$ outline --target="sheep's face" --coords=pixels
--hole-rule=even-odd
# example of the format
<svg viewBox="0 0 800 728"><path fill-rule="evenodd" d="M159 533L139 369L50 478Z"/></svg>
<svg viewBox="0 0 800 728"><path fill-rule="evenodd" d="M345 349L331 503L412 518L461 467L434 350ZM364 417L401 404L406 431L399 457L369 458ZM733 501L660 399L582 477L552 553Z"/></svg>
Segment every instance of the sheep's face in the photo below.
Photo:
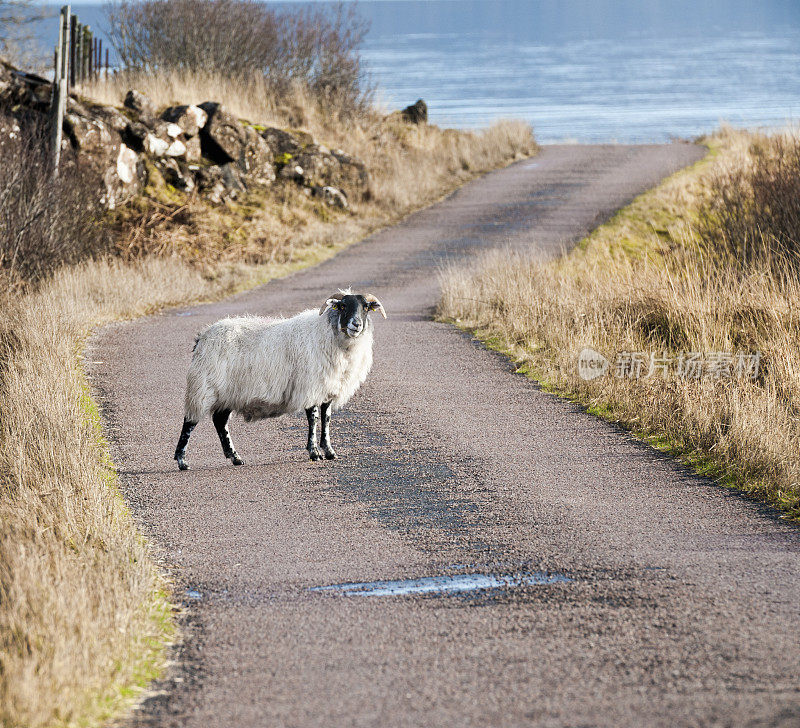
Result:
<svg viewBox="0 0 800 728"><path fill-rule="evenodd" d="M370 327L369 313L374 310L379 310L385 319L386 315L381 304L373 295L349 294L340 294L327 300L320 313L329 312L329 320L334 329L350 339L354 339L362 335Z"/></svg>

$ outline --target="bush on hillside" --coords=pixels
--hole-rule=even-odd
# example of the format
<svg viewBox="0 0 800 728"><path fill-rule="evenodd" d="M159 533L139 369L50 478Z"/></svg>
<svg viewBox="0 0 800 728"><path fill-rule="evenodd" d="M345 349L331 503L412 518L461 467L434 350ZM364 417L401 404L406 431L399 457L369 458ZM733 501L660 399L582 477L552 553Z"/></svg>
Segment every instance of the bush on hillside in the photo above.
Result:
<svg viewBox="0 0 800 728"><path fill-rule="evenodd" d="M35 24L54 14L53 9L33 0L0 0L0 57L33 72L45 72L52 69L53 58L42 46L36 36Z"/></svg>
<svg viewBox="0 0 800 728"><path fill-rule="evenodd" d="M800 260L800 139L792 135L757 136L750 146L745 159L720 169L706 180L707 192L700 209L699 234L710 249L727 255L745 267L766 265L779 270L789 263L793 268Z"/></svg>
<svg viewBox="0 0 800 728"><path fill-rule="evenodd" d="M0 277L7 288L20 289L38 281L62 265L76 262L104 251L107 241L99 221L102 214L98 196L86 195L86 189L99 189L97 180L89 179L88 172L75 165L75 160L66 160L64 173L53 179L47 157L46 129L33 127L15 131L4 140L0 149Z"/></svg>
<svg viewBox="0 0 800 728"><path fill-rule="evenodd" d="M246 0L120 0L107 7L110 38L125 68L132 71L161 72L203 72L239 78L252 74L263 74L278 92L293 83L301 83L322 99L345 109L361 108L368 100L369 90L366 86L358 49L367 27L358 17L353 7L340 4L334 8L305 8L290 10L276 10L263 3Z"/></svg>

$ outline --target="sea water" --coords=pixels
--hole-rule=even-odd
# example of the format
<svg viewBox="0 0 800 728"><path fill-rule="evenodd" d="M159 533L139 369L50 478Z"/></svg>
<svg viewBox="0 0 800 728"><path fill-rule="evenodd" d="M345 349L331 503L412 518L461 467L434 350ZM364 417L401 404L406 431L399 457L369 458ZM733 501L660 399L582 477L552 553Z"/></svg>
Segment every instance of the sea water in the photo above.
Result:
<svg viewBox="0 0 800 728"><path fill-rule="evenodd" d="M422 98L427 102L431 121L447 127L483 127L500 118L520 118L532 124L540 141L617 142L662 142L674 137L690 138L712 130L722 122L743 126L774 127L794 122L800 113L800 0L510 0L361 0L357 9L370 25L361 50L365 65L377 89L376 99L387 109L402 107ZM78 16L103 36L104 19L101 5L75 5ZM53 42L56 20L39 27L43 42Z"/></svg>

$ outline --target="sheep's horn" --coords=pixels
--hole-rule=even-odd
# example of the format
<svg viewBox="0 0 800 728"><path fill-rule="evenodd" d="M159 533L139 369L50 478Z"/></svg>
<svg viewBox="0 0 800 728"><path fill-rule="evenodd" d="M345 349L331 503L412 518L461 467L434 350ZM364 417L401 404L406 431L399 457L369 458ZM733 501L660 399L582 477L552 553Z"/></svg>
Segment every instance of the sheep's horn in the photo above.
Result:
<svg viewBox="0 0 800 728"><path fill-rule="evenodd" d="M320 309L319 314L321 315L325 313L331 306L334 301L338 301L342 300L345 294L339 292L329 297Z"/></svg>
<svg viewBox="0 0 800 728"><path fill-rule="evenodd" d="M371 294L367 294L364 298L370 306L370 310L378 310L381 314L384 319L386 319L387 315L381 303L375 296Z"/></svg>

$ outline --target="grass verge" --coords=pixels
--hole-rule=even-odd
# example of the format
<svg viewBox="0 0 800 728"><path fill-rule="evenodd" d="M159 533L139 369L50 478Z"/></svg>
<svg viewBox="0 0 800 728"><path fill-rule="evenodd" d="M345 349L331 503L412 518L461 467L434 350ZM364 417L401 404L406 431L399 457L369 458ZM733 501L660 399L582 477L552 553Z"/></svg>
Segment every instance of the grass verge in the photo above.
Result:
<svg viewBox="0 0 800 728"><path fill-rule="evenodd" d="M784 134L779 141L757 134L723 130L707 141L711 154L694 166L678 173L640 197L563 256L548 262L497 250L469 268L454 268L444 272L439 314L515 360L521 372L540 382L546 389L580 403L592 413L624 426L660 449L683 459L700 473L775 506L795 518L800 517L800 375L796 360L800 320L800 270L794 257L775 257L773 241L763 242L764 253L745 264L734 245L708 245L709 229L719 225L719 191L732 188L719 180L748 179L752 169L763 170L765 156L793 141ZM588 381L579 375L578 354L588 346L609 360L608 372ZM754 203L743 194L734 207L748 210ZM761 355L754 373L753 353ZM785 173L778 180L785 190Z"/></svg>
<svg viewBox="0 0 800 728"><path fill-rule="evenodd" d="M86 338L95 327L169 306L219 297L327 258L346 245L439 198L477 175L535 151L531 130L523 124L502 124L477 135L411 126L392 119L380 121L381 132L372 140L371 198L345 212L328 210L280 185L233 204L216 205L187 197L150 195L115 213L113 225L117 255L63 267L38 282L5 294L0 302L0 675L0 723L4 726L96 726L128 707L165 665L165 648L176 634L168 586L124 501L81 362ZM350 132L368 143L366 130ZM328 138L344 133L328 129Z"/></svg>

